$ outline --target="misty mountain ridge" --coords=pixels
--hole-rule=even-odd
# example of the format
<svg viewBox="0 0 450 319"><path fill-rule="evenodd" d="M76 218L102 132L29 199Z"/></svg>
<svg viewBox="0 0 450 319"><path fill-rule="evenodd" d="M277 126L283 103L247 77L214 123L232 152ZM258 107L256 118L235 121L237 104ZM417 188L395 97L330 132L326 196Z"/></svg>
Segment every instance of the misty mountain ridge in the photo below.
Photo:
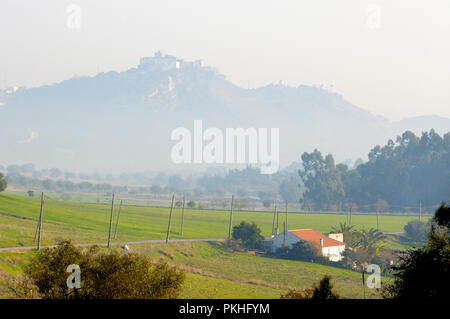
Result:
<svg viewBox="0 0 450 319"><path fill-rule="evenodd" d="M78 76L55 84L32 88L23 88L0 91L0 116L6 120L0 131L0 145L3 151L2 164L34 162L41 167L56 167L80 171L124 172L169 169L199 169L202 165L174 165L170 157L171 147L176 143L170 139L171 131L179 126L193 130L193 120L202 120L204 127L235 128L263 127L280 129L280 163L284 166L299 160L302 153L317 148L323 153L331 153L338 161L360 157L365 158L373 145L382 144L409 129L417 134L434 128L440 135L450 129L450 119L432 115L409 118L393 122L369 112L346 101L342 95L318 87L302 85L295 87L286 86L281 83L250 89L242 88L230 82L213 68L204 65L201 60L190 62L157 52L154 57L142 58L138 66L121 72L103 72L93 76Z"/></svg>

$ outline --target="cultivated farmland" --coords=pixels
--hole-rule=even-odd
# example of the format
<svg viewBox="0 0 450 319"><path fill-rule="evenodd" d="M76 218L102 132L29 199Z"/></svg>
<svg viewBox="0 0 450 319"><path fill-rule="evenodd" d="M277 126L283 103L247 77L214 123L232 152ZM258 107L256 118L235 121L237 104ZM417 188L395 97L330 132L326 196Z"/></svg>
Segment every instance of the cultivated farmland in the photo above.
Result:
<svg viewBox="0 0 450 319"><path fill-rule="evenodd" d="M44 203L42 245L54 244L60 238L70 239L74 243L99 243L107 241L109 225L110 205L102 204L93 204L46 199ZM30 198L22 196L7 194L0 194L0 247L32 246L34 242L34 236L39 213L40 202L38 198ZM157 239L165 239L169 214L169 208L134 206L123 204L121 212L117 238L112 241L131 241ZM229 211L204 210L186 209L185 214L183 238L181 234L181 208L174 208L170 239L219 238L226 238L228 231ZM329 214L296 214L288 214L288 229L311 228L321 232L329 232L332 227L347 220L347 215ZM243 212L235 211L233 217L233 224L238 224L241 220L254 221L262 230L264 236L270 236L272 230L273 214L269 212ZM379 222L380 230L384 232L401 232L408 221L415 219L415 216L379 216ZM358 229L376 227L376 217L368 215L352 215L352 223ZM118 206L116 204L113 219L113 226L116 221ZM280 213L279 220L281 226L285 218L285 214Z"/></svg>

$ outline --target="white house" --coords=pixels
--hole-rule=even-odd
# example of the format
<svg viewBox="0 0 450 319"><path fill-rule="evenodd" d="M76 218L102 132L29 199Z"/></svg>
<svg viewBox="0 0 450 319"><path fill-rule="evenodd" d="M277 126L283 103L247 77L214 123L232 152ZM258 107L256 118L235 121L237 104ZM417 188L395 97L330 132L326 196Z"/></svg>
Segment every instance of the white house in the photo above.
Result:
<svg viewBox="0 0 450 319"><path fill-rule="evenodd" d="M328 257L329 260L336 262L342 260L342 254L345 249L345 243L342 242L343 237L342 234L329 234L328 237L314 230L310 229L299 229L295 230L289 230L283 233L276 235L272 240L272 251L274 252L278 249L282 247L284 242L290 249L292 245L302 240L305 240L314 244L321 248L322 255ZM336 239L342 239L340 241Z"/></svg>

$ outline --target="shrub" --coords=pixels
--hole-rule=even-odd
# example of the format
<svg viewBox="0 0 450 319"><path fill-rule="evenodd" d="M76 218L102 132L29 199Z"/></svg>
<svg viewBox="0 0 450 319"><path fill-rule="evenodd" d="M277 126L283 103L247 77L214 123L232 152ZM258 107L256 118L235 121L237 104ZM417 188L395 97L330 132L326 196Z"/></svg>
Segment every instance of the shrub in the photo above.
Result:
<svg viewBox="0 0 450 319"><path fill-rule="evenodd" d="M7 183L4 178L4 176L0 171L0 192L4 191L7 187Z"/></svg>
<svg viewBox="0 0 450 319"><path fill-rule="evenodd" d="M311 299L313 294L313 289L308 288L303 291L301 291L289 290L285 295L281 295L280 298L281 299Z"/></svg>
<svg viewBox="0 0 450 319"><path fill-rule="evenodd" d="M187 205L189 208L193 208L197 205L196 204L193 200L190 200L187 204Z"/></svg>
<svg viewBox="0 0 450 319"><path fill-rule="evenodd" d="M265 238L261 234L261 230L254 222L250 223L243 221L240 224L233 227L232 234L233 239L237 240L241 240L243 246L247 248L259 248L261 241Z"/></svg>
<svg viewBox="0 0 450 319"><path fill-rule="evenodd" d="M25 269L25 275L38 289L39 295L45 299L55 298L60 299L70 299L74 298L87 299L114 299L137 298L143 299L162 298L176 298L184 281L184 274L175 268L171 268L165 263L152 264L149 259L144 256L133 253L103 252L97 247L92 247L84 251L76 248L68 241L63 241L55 248L42 250L32 259ZM70 274L66 272L67 266L71 264L79 265L81 272L81 288L75 289L68 288L66 281Z"/></svg>
<svg viewBox="0 0 450 319"><path fill-rule="evenodd" d="M277 257L295 260L306 261L310 262L313 261L317 261L326 260L322 256L320 251L320 247L311 243L307 241L302 240L293 244L291 248L287 247L282 247L277 250L276 255Z"/></svg>
<svg viewBox="0 0 450 319"><path fill-rule="evenodd" d="M302 292L293 291L293 290L288 291L285 295L281 295L280 299L313 299L317 300L334 299L339 299L339 295L333 291L333 286L331 283L331 276L324 276L320 281L318 285L315 284L312 288L306 289Z"/></svg>
<svg viewBox="0 0 450 319"><path fill-rule="evenodd" d="M270 201L265 201L264 200L263 205L265 208L270 208L272 204L272 202Z"/></svg>
<svg viewBox="0 0 450 319"><path fill-rule="evenodd" d="M405 234L409 240L418 242L422 242L426 240L427 234L427 230L426 223L418 220L412 220L406 225L404 227Z"/></svg>
<svg viewBox="0 0 450 319"><path fill-rule="evenodd" d="M386 285L382 288L383 298L390 298L425 299L433 299L440 298L449 299L449 293L448 287L449 279L450 241L450 208L443 203L433 217L432 222L425 247L417 249L410 250L401 257L401 262L397 265L393 267L395 280L392 284Z"/></svg>
<svg viewBox="0 0 450 319"><path fill-rule="evenodd" d="M331 277L329 276L324 276L321 281L320 281L318 286L314 286L314 290L311 299L321 300L328 299L339 299L339 295L336 294L333 290L333 286L331 283Z"/></svg>

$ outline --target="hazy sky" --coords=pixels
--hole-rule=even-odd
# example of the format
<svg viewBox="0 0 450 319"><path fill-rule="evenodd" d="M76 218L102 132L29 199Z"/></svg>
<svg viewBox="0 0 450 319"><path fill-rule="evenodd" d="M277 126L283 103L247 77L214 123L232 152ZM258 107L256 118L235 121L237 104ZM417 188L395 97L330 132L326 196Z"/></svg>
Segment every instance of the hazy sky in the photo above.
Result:
<svg viewBox="0 0 450 319"><path fill-rule="evenodd" d="M394 120L416 115L433 114L450 117L450 0L414 1L410 0L368 1L361 0L347 1L325 0L298 1L226 0L182 1L92 0L82 1L42 0L38 1L0 0L0 87L23 86L36 86L57 82L75 75L92 75L100 71L123 70L136 66L141 56L152 56L157 49L186 60L203 59L207 65L215 67L232 82L243 87L256 87L284 80L289 85L312 84L330 87L354 104ZM77 28L76 8L80 9L80 28Z"/></svg>

